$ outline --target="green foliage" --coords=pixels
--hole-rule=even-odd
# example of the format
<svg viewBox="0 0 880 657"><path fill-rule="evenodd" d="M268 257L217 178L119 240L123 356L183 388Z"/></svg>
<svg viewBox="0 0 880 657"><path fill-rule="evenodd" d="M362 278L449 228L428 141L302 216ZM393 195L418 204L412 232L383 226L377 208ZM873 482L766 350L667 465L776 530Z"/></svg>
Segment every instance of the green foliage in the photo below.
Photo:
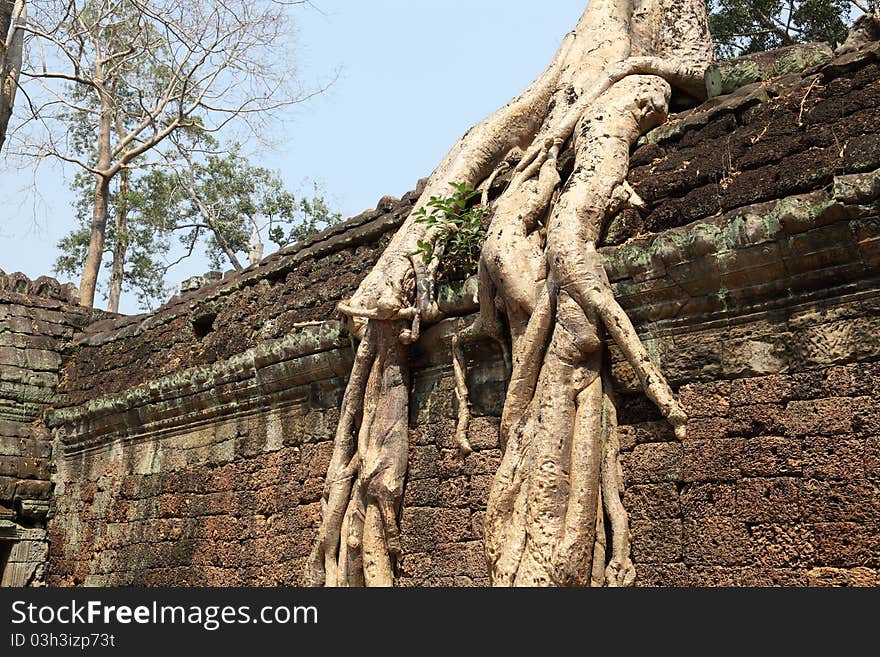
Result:
<svg viewBox="0 0 880 657"><path fill-rule="evenodd" d="M326 202L318 185L314 184L312 198L303 197L297 200L287 191L278 196L270 196L265 199L264 212L267 216L276 216L282 218L286 218L285 225L275 225L268 230L268 237L280 248L299 241L319 232L325 228L339 223L342 218L340 213L332 211Z"/></svg>
<svg viewBox="0 0 880 657"><path fill-rule="evenodd" d="M286 189L278 174L266 168L252 165L235 144L228 152L212 152L193 161L193 166L182 171L160 166L132 172L125 204L120 205L120 177L112 182L106 235L104 273L108 272L117 239L125 239L127 246L123 283L124 291L134 294L141 309L149 309L166 300L170 290L166 284L166 276L171 268L196 252L205 254L214 269L225 270L231 266L223 244L242 258L246 257L253 228L280 247L302 239L340 221L342 216L330 209L316 184L311 196L298 197ZM75 211L76 227L57 244L60 254L54 265L56 274L74 277L81 272L89 242L94 178L87 174L78 174L71 185L76 195ZM121 206L127 214L125 235L117 235L115 217ZM98 287L106 299L107 283L102 278Z"/></svg>
<svg viewBox="0 0 880 657"><path fill-rule="evenodd" d="M141 181L132 186L126 198L129 216L135 219L127 222L124 235L117 235L115 216L120 206L119 180L115 180L111 187L108 222L105 236L104 265L105 279L112 261L114 246L121 237L127 245L127 254L124 272L123 289L134 295L140 308L150 309L167 297L170 290L165 284L165 272L168 266L163 257L170 249L169 236L166 223L144 215L146 200L151 193ZM93 176L83 173L77 173L70 187L76 194L74 207L76 226L55 245L59 252L53 268L56 275L72 278L79 277L87 254L91 231L92 199L94 184ZM99 283L99 290L106 300L107 294L107 281L103 279Z"/></svg>
<svg viewBox="0 0 880 657"><path fill-rule="evenodd" d="M137 0L47 0L28 4L29 59L21 88L29 100L21 151L34 157L56 157L92 173L74 178L76 226L61 242L55 271L76 277L90 256L90 274L98 275L95 256L114 269L113 307L117 302L115 284L121 271L123 290L137 289L142 307L165 296L164 274L174 263L167 256L175 237L181 237L186 255L192 254L197 243L204 245L215 266L225 259L240 269L237 252L261 245L263 240L249 238L268 230L280 240L293 239L316 225L277 232L275 223L293 223L319 204L292 198L273 172L250 165L236 149L224 150L212 135L227 134L228 126L239 124L259 139L269 117L301 98L284 38L289 28L287 5L304 4L265 0L234 4L201 0L144 2ZM92 244L104 240L105 254L89 253L89 230ZM324 206L321 218L334 221L334 215ZM107 209L103 192L109 185L111 198ZM37 85L38 92L29 95L25 85Z"/></svg>
<svg viewBox="0 0 880 657"><path fill-rule="evenodd" d="M430 262L438 252L442 253L438 275L442 277L450 277L454 272L467 276L476 272L480 253L486 232L485 218L488 214L488 209L480 205L474 205L472 201L479 193L464 183L449 183L454 191L450 197L431 197L427 204L414 213L415 221L437 228L434 242L418 241L418 248L413 255L420 255L426 264Z"/></svg>
<svg viewBox="0 0 880 657"><path fill-rule="evenodd" d="M858 5L851 0L707 0L710 26L719 58L726 58L775 49L787 45L817 41L827 41L833 46L842 42L846 37L853 12L858 11ZM872 6L873 0L860 1L861 6Z"/></svg>

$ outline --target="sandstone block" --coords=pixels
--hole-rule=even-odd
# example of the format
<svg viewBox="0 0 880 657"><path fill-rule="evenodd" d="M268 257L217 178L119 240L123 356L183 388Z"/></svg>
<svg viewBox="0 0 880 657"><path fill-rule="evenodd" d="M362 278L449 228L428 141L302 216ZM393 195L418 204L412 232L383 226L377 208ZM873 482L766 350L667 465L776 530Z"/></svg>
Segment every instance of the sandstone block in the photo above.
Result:
<svg viewBox="0 0 880 657"><path fill-rule="evenodd" d="M709 517L698 520L684 520L684 561L688 564L727 565L748 565L752 559L752 544L746 523L726 517Z"/></svg>
<svg viewBox="0 0 880 657"><path fill-rule="evenodd" d="M646 443L635 447L630 454L622 455L622 462L625 482L627 487L637 484L652 483L672 482L681 480L682 474L683 446L678 443Z"/></svg>
<svg viewBox="0 0 880 657"><path fill-rule="evenodd" d="M685 486L681 493L681 505L683 516L691 520L705 517L732 516L736 514L736 487L734 483L693 483Z"/></svg>
<svg viewBox="0 0 880 657"><path fill-rule="evenodd" d="M798 480L793 478L778 477L780 478L748 478L739 480L736 485L737 495L737 518L750 523L781 522L797 521L800 517L799 491Z"/></svg>

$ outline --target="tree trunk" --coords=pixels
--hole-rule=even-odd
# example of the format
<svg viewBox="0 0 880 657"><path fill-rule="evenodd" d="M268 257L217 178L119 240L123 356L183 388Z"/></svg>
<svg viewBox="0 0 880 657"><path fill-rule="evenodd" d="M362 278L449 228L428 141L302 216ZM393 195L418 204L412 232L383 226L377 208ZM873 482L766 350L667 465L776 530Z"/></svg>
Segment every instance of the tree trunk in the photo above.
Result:
<svg viewBox="0 0 880 657"><path fill-rule="evenodd" d="M251 234L248 244L248 255L249 265L253 266L257 264L262 260L264 249L264 245L262 241L261 235L255 222Z"/></svg>
<svg viewBox="0 0 880 657"><path fill-rule="evenodd" d="M94 202L89 245L80 285L80 304L87 307L93 307L97 282L103 255L108 211L110 180L105 176L98 174L95 178L95 187L93 195Z"/></svg>
<svg viewBox="0 0 880 657"><path fill-rule="evenodd" d="M115 238L109 284L109 296L108 311L118 313L124 275L124 266L129 243L127 231L127 201L129 190L130 172L123 169L120 173L120 182L115 215Z"/></svg>
<svg viewBox="0 0 880 657"><path fill-rule="evenodd" d="M97 89L100 99L100 117L98 129L98 157L96 169L100 172L95 175L94 202L89 245L80 285L80 302L82 306L93 307L98 277L103 257L109 202L111 151L111 135L113 123L113 99L103 86L104 81L102 65L99 58L95 65L95 79L101 81Z"/></svg>
<svg viewBox="0 0 880 657"><path fill-rule="evenodd" d="M22 54L23 32L16 26L25 20L25 0L0 0L0 39L4 40L0 48L0 148L4 145L8 124L12 114L22 61Z"/></svg>
<svg viewBox="0 0 880 657"><path fill-rule="evenodd" d="M12 17L14 12L15 0L0 0L0 33L5 42L12 23Z"/></svg>
<svg viewBox="0 0 880 657"><path fill-rule="evenodd" d="M505 315L513 365L500 427L504 455L491 487L484 524L486 555L493 585L632 585L636 574L630 559L628 520L622 504L613 398L603 375L602 350L606 334L620 346L648 395L683 439L687 419L661 372L653 365L626 314L615 300L595 247L604 226L615 211L638 200L625 182L630 148L640 135L665 120L672 87L697 98L705 97L704 73L713 56L704 0L591 0L575 30L567 36L549 68L524 93L464 135L434 172L413 211L418 210L433 196L445 196L450 181L484 188L511 159L518 160L509 185L492 205L492 217L480 262L480 322L487 335L498 338L498 309ZM415 254L419 241L433 242L438 229L409 217L351 299L339 305L363 340L345 396L323 502L323 523L305 575L307 584L387 583L400 547L394 515L402 491L395 487L381 516L384 548L377 557L377 516L365 491L363 434L387 391L371 385L378 362L392 373L407 356L405 346L418 338L421 323L437 320L439 312L431 294L435 264L426 268ZM567 146L575 155L574 171L563 187L557 167L559 152ZM384 405L383 427L392 423L389 412L405 423L405 403ZM384 455L405 469L406 451L397 446ZM389 335L404 345L383 363L376 354L390 352ZM610 553L606 559L605 526L611 530ZM456 370L457 390L465 378ZM466 436L466 427L459 426L457 436ZM383 576L372 576L379 563Z"/></svg>
<svg viewBox="0 0 880 657"><path fill-rule="evenodd" d="M237 272L243 271L243 267L238 259L235 251L229 246L228 242L220 229L211 221L207 220L208 224L215 236L223 251L230 263Z"/></svg>

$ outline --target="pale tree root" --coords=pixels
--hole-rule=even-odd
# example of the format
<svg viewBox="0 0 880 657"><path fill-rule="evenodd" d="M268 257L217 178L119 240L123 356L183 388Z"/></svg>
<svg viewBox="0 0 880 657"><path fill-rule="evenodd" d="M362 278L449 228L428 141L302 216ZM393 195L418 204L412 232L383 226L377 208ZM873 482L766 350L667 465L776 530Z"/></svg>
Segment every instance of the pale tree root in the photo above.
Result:
<svg viewBox="0 0 880 657"><path fill-rule="evenodd" d="M604 573L604 585L611 587L627 587L634 585L636 574L631 558L631 535L629 527L629 518L620 496L623 491L623 479L619 457L620 447L616 407L610 377L603 376L603 404L602 415L603 437L601 476L601 496L605 512L610 520L612 537L612 556ZM605 530L597 525L597 532Z"/></svg>
<svg viewBox="0 0 880 657"><path fill-rule="evenodd" d="M623 480L619 458L619 439L616 406L610 379L603 371L602 380L603 393L602 406L602 441L601 445L602 459L600 467L600 488L598 496L597 514L590 587L628 587L634 585L636 572L631 559L631 538L628 515L620 497L623 490ZM607 547L606 526L606 516L610 522L613 545L611 561L606 564Z"/></svg>
<svg viewBox="0 0 880 657"><path fill-rule="evenodd" d="M389 586L393 584L393 562L401 553L397 518L408 458L408 415L409 373L406 347L399 338L407 325L402 321L390 322L369 322L357 355L343 401L340 421L322 502L322 522L313 552L309 559L305 583L314 586L356 586L364 583L370 586ZM359 430L354 425L361 414Z"/></svg>
<svg viewBox="0 0 880 657"><path fill-rule="evenodd" d="M524 149L507 188L496 201L480 264L481 322L496 333L503 313L511 345L511 376L500 429L504 454L491 489L484 523L486 555L494 585L631 585L633 580L627 517L620 500L621 486L613 406L607 381L602 381L602 342L605 332L619 345L649 396L684 438L686 417L613 294L595 248L609 214L640 201L625 182L630 148L638 136L665 119L672 84L699 98L703 91L703 74L712 52L703 0L591 0L575 31L568 36L547 71L524 93L462 137L436 169L414 210L422 209L431 197L447 195L449 182L464 183L487 193L512 151ZM418 223L410 215L350 301L339 306L371 345L356 363L349 389L363 391L362 411L354 400L343 404L343 418L362 413L356 447L352 446L353 424L338 434L319 537L312 581L344 585L389 585L393 580L394 560L400 549L396 519L406 464L406 344L417 339L421 321L435 321L438 312L432 295L436 262L421 265L414 257L419 241L433 243L437 228ZM467 396L461 350L467 331L453 343L456 389L467 424ZM574 171L562 187L556 167L558 151L567 142L575 153ZM605 535L606 519L612 535L609 563ZM467 448L466 430L456 432L462 448Z"/></svg>
<svg viewBox="0 0 880 657"><path fill-rule="evenodd" d="M629 555L628 523L619 496L619 474L604 449L616 454L612 437L603 448L601 418L609 419L601 375L601 327L619 344L650 397L675 426L681 438L686 418L663 377L649 358L625 312L615 300L594 244L615 190L620 189L626 173L629 146L646 127L664 117L669 85L657 78L629 78L607 92L601 111L587 116L578 135L574 180L558 199L547 225L547 261L550 266L544 292L539 295L513 355L514 369L501 426L511 436L493 485L485 519L487 556L495 585L587 585L598 578L593 567L601 495L613 535L611 561L600 579L609 585L631 585L635 573ZM516 247L484 253L494 272L514 271L513 261L505 258ZM504 275L493 279L502 299L518 299ZM553 326L551 344L543 352L548 326ZM520 308L507 306L509 320Z"/></svg>
<svg viewBox="0 0 880 657"><path fill-rule="evenodd" d="M348 517L346 511L357 466L355 434L362 411L367 380L375 356L376 344L372 331L368 331L357 350L351 374L344 395L335 437L334 449L326 477L322 499L322 522L312 551L307 562L304 582L306 586L336 585L336 557L344 518Z"/></svg>
<svg viewBox="0 0 880 657"><path fill-rule="evenodd" d="M458 320L456 330L451 339L451 347L456 400L458 408L455 438L460 454L466 456L473 452L467 436L470 421L469 396L466 378L466 364L463 352L463 346L468 343L485 339L492 339L500 346L508 377L510 373L510 354L508 345L502 334L503 328L500 324L494 323L487 325L483 322L483 318L479 316L472 320Z"/></svg>

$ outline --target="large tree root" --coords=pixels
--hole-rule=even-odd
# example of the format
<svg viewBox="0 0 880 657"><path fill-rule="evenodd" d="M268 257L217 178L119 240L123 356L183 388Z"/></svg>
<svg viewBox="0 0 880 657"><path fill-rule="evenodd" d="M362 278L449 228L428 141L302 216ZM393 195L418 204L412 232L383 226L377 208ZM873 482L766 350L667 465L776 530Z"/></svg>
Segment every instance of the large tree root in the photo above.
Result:
<svg viewBox="0 0 880 657"><path fill-rule="evenodd" d="M453 340L453 362L460 416L456 436L462 452L467 453L467 394L461 344L479 335L509 334L511 373L500 429L504 455L491 488L484 524L487 560L494 585L631 585L636 575L630 557L628 518L622 502L615 409L608 380L602 376L603 341L607 335L619 345L646 392L683 439L687 419L662 374L652 362L626 314L615 299L595 247L609 215L640 200L625 183L630 147L641 134L665 120L672 86L696 97L704 92L702 76L712 54L703 0L591 0L576 29L568 35L547 71L517 99L464 135L433 174L415 209L445 192L447 182L461 182L482 190L485 204L496 177L516 160L508 186L492 204L492 218L480 260L480 319ZM346 393L324 495L323 521L307 570L307 582L316 585L387 585L393 582L394 561L400 550L396 518L406 469L407 392L406 345L418 338L420 323L435 321L440 314L432 294L437 261L424 265L415 254L418 240L433 241L435 228L409 219L405 222L357 293L339 309L355 320L354 331L363 336ZM574 171L562 187L557 167L558 155L566 145L575 155Z"/></svg>
<svg viewBox="0 0 880 657"><path fill-rule="evenodd" d="M329 468L322 500L323 522L307 566L305 581L306 585L348 586L366 584L372 586L389 586L393 583L392 560L401 554L397 515L408 459L408 419L409 373L406 348L400 338L407 324L396 322L371 322L358 350L343 401L334 450ZM359 415L360 429L354 428Z"/></svg>
<svg viewBox="0 0 880 657"><path fill-rule="evenodd" d="M466 456L473 452L467 436L470 419L469 396L466 380L466 369L463 350L465 344L485 339L491 339L498 343L501 349L508 377L510 376L511 366L510 350L503 335L503 326L494 316L490 317L487 324L484 317L480 316L471 321L458 320L456 332L451 339L451 347L456 400L458 405L458 417L456 427L455 438L461 455Z"/></svg>

